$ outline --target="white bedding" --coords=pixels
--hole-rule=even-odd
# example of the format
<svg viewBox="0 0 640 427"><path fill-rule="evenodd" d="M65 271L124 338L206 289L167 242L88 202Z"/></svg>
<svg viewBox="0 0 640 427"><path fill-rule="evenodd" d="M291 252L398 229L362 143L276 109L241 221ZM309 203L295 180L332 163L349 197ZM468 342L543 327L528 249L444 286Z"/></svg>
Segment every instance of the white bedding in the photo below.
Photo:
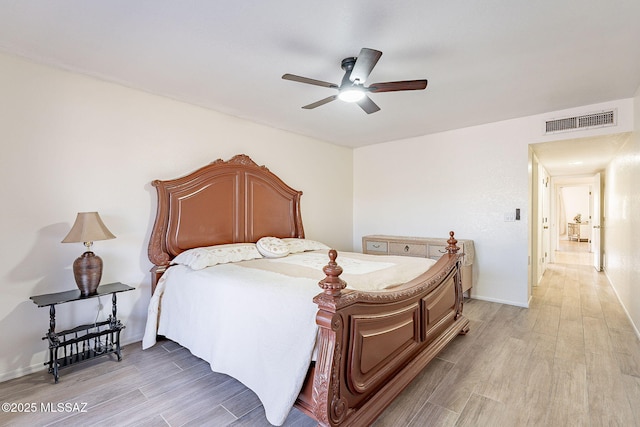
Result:
<svg viewBox="0 0 640 427"><path fill-rule="evenodd" d="M317 336L317 326L315 322L317 307L311 299L320 292L317 282L325 276L321 269L328 261L326 250L291 254L285 258L265 259L218 265L200 270L194 270L182 265L172 266L162 277L150 302L143 346L147 348L155 344L156 332L183 345L195 355L209 362L213 371L224 373L236 378L256 393L263 404L268 422L278 426L284 422L300 391L310 364ZM403 283L425 271L436 262L422 258L366 256L360 254L340 253L337 262L346 270L342 277L353 282L368 282L367 277L378 277L398 269L401 275L396 284ZM296 277L283 273L283 264L304 277ZM360 274L346 274L348 267Z"/></svg>

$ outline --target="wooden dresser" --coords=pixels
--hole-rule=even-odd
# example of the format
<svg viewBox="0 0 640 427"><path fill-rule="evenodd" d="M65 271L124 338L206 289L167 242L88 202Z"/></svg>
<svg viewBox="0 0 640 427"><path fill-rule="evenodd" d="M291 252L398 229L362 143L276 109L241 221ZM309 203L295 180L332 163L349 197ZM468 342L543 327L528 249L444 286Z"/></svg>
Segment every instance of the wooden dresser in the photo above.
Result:
<svg viewBox="0 0 640 427"><path fill-rule="evenodd" d="M579 242L584 241L590 242L591 228L590 223L586 222L584 223L568 223L567 234L570 241L574 239Z"/></svg>
<svg viewBox="0 0 640 427"><path fill-rule="evenodd" d="M447 239L377 235L367 235L362 238L363 253L367 254L382 255L392 255L424 257L436 260L446 253ZM473 285L473 267L475 250L473 240L458 240L457 246L461 247L460 253L463 253L462 283L463 293L468 291L468 296Z"/></svg>

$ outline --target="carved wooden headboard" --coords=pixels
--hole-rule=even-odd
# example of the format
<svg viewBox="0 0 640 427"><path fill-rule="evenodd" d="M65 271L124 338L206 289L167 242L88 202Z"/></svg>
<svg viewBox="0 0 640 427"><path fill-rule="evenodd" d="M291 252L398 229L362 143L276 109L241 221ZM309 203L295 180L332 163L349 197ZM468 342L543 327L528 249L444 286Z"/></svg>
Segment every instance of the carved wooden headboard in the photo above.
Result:
<svg viewBox="0 0 640 427"><path fill-rule="evenodd" d="M155 266L156 280L176 255L190 248L230 243L255 242L264 236L304 238L304 232L300 210L301 191L294 190L264 166L259 166L246 155L240 154L227 161L219 159L183 177L167 181L156 180L151 183L157 189L158 207L148 249L149 259Z"/></svg>

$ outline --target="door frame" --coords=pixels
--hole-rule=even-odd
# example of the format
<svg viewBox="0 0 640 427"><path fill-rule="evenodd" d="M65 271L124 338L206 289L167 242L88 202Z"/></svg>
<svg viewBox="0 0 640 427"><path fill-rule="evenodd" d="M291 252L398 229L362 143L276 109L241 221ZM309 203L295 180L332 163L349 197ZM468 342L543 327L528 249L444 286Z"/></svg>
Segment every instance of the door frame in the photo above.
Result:
<svg viewBox="0 0 640 427"><path fill-rule="evenodd" d="M550 226L551 232L551 248L550 246L551 255L550 262L555 263L555 253L559 245L559 222L565 220L564 218L560 219L559 204L558 206L559 189L562 187L571 187L573 186L588 187L590 192L593 191L595 178L596 174L592 174L588 175L562 176L551 176L551 192L552 190L551 203L552 221ZM590 216L594 213L591 206L589 214ZM600 213L600 223L602 220L602 210ZM601 200L603 196L601 192ZM592 223L593 219L589 222Z"/></svg>

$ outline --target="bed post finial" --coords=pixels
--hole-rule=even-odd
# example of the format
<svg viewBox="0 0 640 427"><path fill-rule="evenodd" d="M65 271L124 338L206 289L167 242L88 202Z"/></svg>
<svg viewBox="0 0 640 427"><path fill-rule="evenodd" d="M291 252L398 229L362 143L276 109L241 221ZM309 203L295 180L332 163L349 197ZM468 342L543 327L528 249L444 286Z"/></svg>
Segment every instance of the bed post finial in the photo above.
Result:
<svg viewBox="0 0 640 427"><path fill-rule="evenodd" d="M327 276L317 284L323 289L325 294L335 297L340 295L342 289L346 287L347 283L338 277L344 270L336 263L337 253L335 249L331 249L328 253L330 261L323 269L323 271Z"/></svg>
<svg viewBox="0 0 640 427"><path fill-rule="evenodd" d="M454 231L450 231L449 233L450 237L447 241L448 245L446 248L447 253L452 254L456 254L459 250L460 248L456 245L457 241L454 236Z"/></svg>

